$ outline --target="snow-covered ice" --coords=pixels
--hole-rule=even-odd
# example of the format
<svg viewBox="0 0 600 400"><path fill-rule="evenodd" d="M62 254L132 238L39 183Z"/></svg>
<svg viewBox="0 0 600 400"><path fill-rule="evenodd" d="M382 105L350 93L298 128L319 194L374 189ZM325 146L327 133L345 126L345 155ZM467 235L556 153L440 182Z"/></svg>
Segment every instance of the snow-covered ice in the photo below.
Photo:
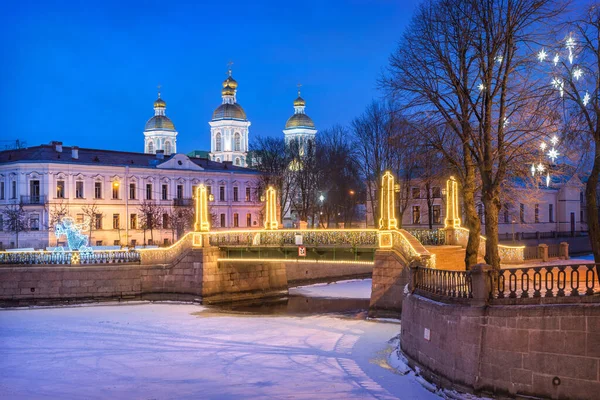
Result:
<svg viewBox="0 0 600 400"><path fill-rule="evenodd" d="M363 279L361 280L351 280L328 283L303 286L292 288L289 289L289 295L302 295L311 297L332 298L342 298L365 299L369 299L371 294L372 279Z"/></svg>
<svg viewBox="0 0 600 400"><path fill-rule="evenodd" d="M386 361L392 349L389 339L398 335L400 325L324 315L304 317L282 316L260 316L214 312L201 306L186 304L139 304L135 305L107 305L61 308L0 310L0 397L15 399L106 399L247 399L251 398L292 399L427 399L440 398L419 384L413 374L403 376L394 372Z"/></svg>

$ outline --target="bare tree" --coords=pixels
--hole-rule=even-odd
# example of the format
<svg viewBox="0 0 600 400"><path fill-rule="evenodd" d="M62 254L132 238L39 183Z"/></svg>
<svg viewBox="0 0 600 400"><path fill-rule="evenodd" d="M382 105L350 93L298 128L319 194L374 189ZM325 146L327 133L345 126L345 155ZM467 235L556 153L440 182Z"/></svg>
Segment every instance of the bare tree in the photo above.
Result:
<svg viewBox="0 0 600 400"><path fill-rule="evenodd" d="M262 172L259 182L258 193L263 193L270 185L276 189L279 196L279 203L281 207L280 218L283 218L290 210L294 186L292 172L289 168L292 159L291 154L283 138L262 137L258 137L251 145L253 157L255 161L254 168Z"/></svg>
<svg viewBox="0 0 600 400"><path fill-rule="evenodd" d="M162 219L163 209L157 202L150 200L143 200L138 208L141 216L140 221L144 236L144 245L146 245L146 231L150 231L150 235L152 244L154 244L153 231L156 229L160 229L162 223Z"/></svg>
<svg viewBox="0 0 600 400"><path fill-rule="evenodd" d="M4 217L4 222L7 231L15 233L16 243L16 247L19 248L19 236L21 232L29 231L29 222L25 211L22 204L13 204L5 206L3 211Z"/></svg>
<svg viewBox="0 0 600 400"><path fill-rule="evenodd" d="M194 220L194 210L192 206L182 206L171 208L168 213L168 227L162 227L171 230L173 243L180 238L184 233L192 228ZM212 216L215 214L211 214L211 218Z"/></svg>
<svg viewBox="0 0 600 400"><path fill-rule="evenodd" d="M90 246L92 242L91 238L93 232L98 225L99 228L100 221L103 219L104 215L101 211L100 208L96 202L89 204L83 205L81 209L87 222L88 226L88 232Z"/></svg>
<svg viewBox="0 0 600 400"><path fill-rule="evenodd" d="M550 54L561 54L556 63L552 55L546 60L539 56L541 61L551 66L556 97L564 106L564 114L568 128L571 134L577 141L577 149L581 151L587 144L591 167L585 189L585 197L587 209L587 221L591 246L594 257L596 263L600 263L600 207L598 196L600 177L600 6L596 3L592 3L565 26L569 33L558 41L558 46L547 46L553 50ZM544 54L546 50L542 49L539 53Z"/></svg>
<svg viewBox="0 0 600 400"><path fill-rule="evenodd" d="M494 267L499 268L498 241L498 213L500 209L500 188L512 163L519 162L526 153L524 147L540 136L550 124L548 118L554 116L545 106L546 91L540 90L541 85L532 78L530 55L527 51L535 33L542 30L542 24L555 16L559 11L552 0L533 2L525 0L496 0L488 2L479 1L431 0L421 4L404 36L398 49L390 59L389 76L381 83L392 93L405 101L406 107L421 126L438 127L437 134L451 135L461 154L459 158L449 157L448 162L456 168L461 181L468 227L470 232L466 261L467 267L476 262L480 227L475 208L476 171L482 181L482 199L485 206L486 244L486 261ZM450 152L444 142L432 141L446 156Z"/></svg>

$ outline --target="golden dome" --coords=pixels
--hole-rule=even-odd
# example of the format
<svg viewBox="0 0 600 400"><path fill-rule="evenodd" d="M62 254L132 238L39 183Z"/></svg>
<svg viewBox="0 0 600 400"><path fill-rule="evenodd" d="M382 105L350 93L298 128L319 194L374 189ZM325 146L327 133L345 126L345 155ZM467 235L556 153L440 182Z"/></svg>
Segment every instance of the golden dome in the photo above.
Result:
<svg viewBox="0 0 600 400"><path fill-rule="evenodd" d="M234 89L229 86L225 86L222 90L222 95L225 96L233 96L235 93L235 89Z"/></svg>
<svg viewBox="0 0 600 400"><path fill-rule="evenodd" d="M166 108L166 102L160 98L160 95L157 100L154 103L154 108Z"/></svg>
<svg viewBox="0 0 600 400"><path fill-rule="evenodd" d="M237 103L231 104L226 103L221 105L213 112L213 116L212 120L233 119L242 120L246 120L246 116L245 112L241 106Z"/></svg>
<svg viewBox="0 0 600 400"><path fill-rule="evenodd" d="M285 128L287 129L299 127L310 128L314 128L315 127L314 123L310 117L303 113L298 113L291 116L286 123Z"/></svg>
<svg viewBox="0 0 600 400"><path fill-rule="evenodd" d="M300 106L304 107L306 103L304 99L299 96L298 97L298 98L294 100L294 106L296 107Z"/></svg>
<svg viewBox="0 0 600 400"><path fill-rule="evenodd" d="M163 115L155 115L147 121L145 127L145 131L161 130L164 131L176 131L173 122L167 117Z"/></svg>
<svg viewBox="0 0 600 400"><path fill-rule="evenodd" d="M227 79L223 81L223 88L229 87L235 90L235 88L236 90L238 85L237 81L234 80L231 75L227 77Z"/></svg>

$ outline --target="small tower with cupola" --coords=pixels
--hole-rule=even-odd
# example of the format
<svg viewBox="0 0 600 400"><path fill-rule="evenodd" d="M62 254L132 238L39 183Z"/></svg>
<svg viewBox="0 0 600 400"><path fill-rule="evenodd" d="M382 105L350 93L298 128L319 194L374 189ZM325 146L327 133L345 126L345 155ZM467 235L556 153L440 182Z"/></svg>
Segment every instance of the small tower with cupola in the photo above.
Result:
<svg viewBox="0 0 600 400"><path fill-rule="evenodd" d="M144 131L144 153L154 154L158 150L163 150L165 155L175 154L177 150L176 141L178 133L175 129L173 122L165 115L166 107L166 102L162 100L159 86L158 97L154 104L154 109L155 115L147 121Z"/></svg>
<svg viewBox="0 0 600 400"><path fill-rule="evenodd" d="M212 119L209 123L211 130L211 149L210 156L213 161L222 162L228 161L237 166L247 167L248 140L250 121L248 121L244 110L237 102L237 91L238 83L232 78L231 67L228 71L228 76L222 85L222 104L213 111Z"/></svg>
<svg viewBox="0 0 600 400"><path fill-rule="evenodd" d="M298 85L298 96L294 101L294 113L287 121L283 131L286 144L289 146L292 141L297 141L299 154L301 156L305 154L310 141L314 142L317 132L315 125L311 118L305 113L306 102L300 95L300 85Z"/></svg>

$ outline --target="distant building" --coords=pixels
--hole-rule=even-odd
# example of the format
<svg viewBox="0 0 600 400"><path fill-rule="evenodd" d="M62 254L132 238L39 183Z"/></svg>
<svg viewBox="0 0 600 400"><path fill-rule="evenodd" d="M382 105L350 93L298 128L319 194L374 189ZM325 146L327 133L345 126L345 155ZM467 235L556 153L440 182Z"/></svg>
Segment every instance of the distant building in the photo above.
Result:
<svg viewBox="0 0 600 400"><path fill-rule="evenodd" d="M70 147L64 147L60 141L51 144L0 152L0 212L9 204L22 204L31 230L20 234L19 247L45 248L57 244L50 226L53 210L64 207L69 215L81 224L85 218L82 208L86 205L95 204L100 215L92 232L91 246L118 245L139 245L144 243L144 232L141 222L140 207L143 202L150 201L162 208L162 228L153 231L154 244L165 244L171 242L179 236L171 230L169 224L169 214L185 207L193 208L193 198L195 187L201 184L207 185L215 200L210 205L214 228L257 228L261 226L261 214L262 206L257 191L259 174L255 171L235 166L228 162L219 163L203 158L191 158L181 153L166 157L161 149L154 154L150 154ZM8 248L16 246L14 233L9 231L4 216L0 213L0 247ZM146 243L150 243L150 232L146 232Z"/></svg>
<svg viewBox="0 0 600 400"><path fill-rule="evenodd" d="M162 99L159 91L157 100L154 103L154 107L155 115L147 121L144 131L144 135L145 139L144 144L144 152L150 154L155 154L158 150L162 150L166 156L177 153L177 136L178 134L172 121L165 115L166 107L166 102Z"/></svg>

